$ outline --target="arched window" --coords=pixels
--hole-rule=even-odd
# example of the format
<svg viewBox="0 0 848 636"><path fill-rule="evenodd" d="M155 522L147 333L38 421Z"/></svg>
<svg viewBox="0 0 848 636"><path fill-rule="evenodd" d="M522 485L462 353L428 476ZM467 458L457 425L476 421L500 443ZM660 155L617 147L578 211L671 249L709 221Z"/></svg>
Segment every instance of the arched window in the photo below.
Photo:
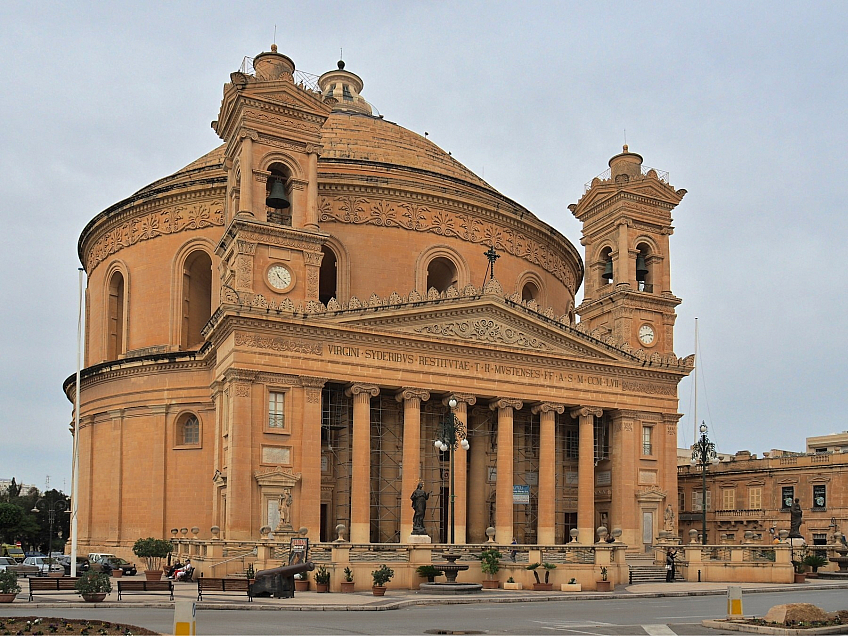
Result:
<svg viewBox="0 0 848 636"><path fill-rule="evenodd" d="M184 349L192 348L202 343L201 331L211 316L212 280L212 260L206 252L199 250L191 253L185 261L183 269L181 346Z"/></svg>
<svg viewBox="0 0 848 636"><path fill-rule="evenodd" d="M638 243L637 250L635 272L638 290L652 293L653 289L652 262L650 246L645 243Z"/></svg>
<svg viewBox="0 0 848 636"><path fill-rule="evenodd" d="M319 277L319 301L326 305L332 297L338 299L338 266L336 254L332 249L325 245L322 248L323 258L321 262Z"/></svg>
<svg viewBox="0 0 848 636"><path fill-rule="evenodd" d="M612 255L611 256L612 250L610 247L605 247L600 254L600 277L597 285L600 287L613 283L614 277L614 273Z"/></svg>
<svg viewBox="0 0 848 636"><path fill-rule="evenodd" d="M117 271L112 274L109 284L107 314L108 318L107 331L107 342L106 359L111 360L117 359L124 351L124 303L125 291L124 278L121 272Z"/></svg>
<svg viewBox="0 0 848 636"><path fill-rule="evenodd" d="M269 174L266 184L266 212L268 222L280 225L292 226L292 198L290 176L288 169L281 164L275 163L269 166Z"/></svg>
<svg viewBox="0 0 848 636"><path fill-rule="evenodd" d="M196 415L191 413L187 413L179 417L175 432L175 446L200 446L200 422Z"/></svg>
<svg viewBox="0 0 848 636"><path fill-rule="evenodd" d="M437 257L428 263L427 274L427 281L426 285L427 289L434 288L440 293L445 291L452 285L457 285L458 281L457 267L448 257Z"/></svg>
<svg viewBox="0 0 848 636"><path fill-rule="evenodd" d="M538 303L540 299L540 291L536 283L532 281L528 281L523 285L521 294L523 302L535 301Z"/></svg>

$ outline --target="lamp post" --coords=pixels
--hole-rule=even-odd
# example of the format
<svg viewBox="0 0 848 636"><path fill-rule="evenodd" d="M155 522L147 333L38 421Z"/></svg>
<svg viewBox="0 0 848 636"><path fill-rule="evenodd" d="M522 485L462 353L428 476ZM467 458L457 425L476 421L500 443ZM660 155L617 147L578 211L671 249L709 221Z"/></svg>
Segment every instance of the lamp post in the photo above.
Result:
<svg viewBox="0 0 848 636"><path fill-rule="evenodd" d="M36 513L40 513L39 505L45 505L48 513L49 528L47 552L48 572L49 574L49 564L52 564L52 544L53 528L56 512L64 512L67 508L67 504L63 501L56 501L52 503L48 502L44 498L40 498L36 502L31 512Z"/></svg>
<svg viewBox="0 0 848 636"><path fill-rule="evenodd" d="M701 434L700 438L692 446L691 464L700 467L702 472L702 544L707 545L706 508L706 482L707 466L711 464L717 464L721 461L716 454L715 445L707 436L707 427L703 420L699 429Z"/></svg>
<svg viewBox="0 0 848 636"><path fill-rule="evenodd" d="M454 452L460 448L468 452L470 445L467 438L466 426L454 415L454 410L457 405L457 400L452 397L448 401L449 411L441 422L437 431L437 437L434 443L435 448L443 452L449 452L449 460L450 482L449 488L450 544L455 544L455 521Z"/></svg>

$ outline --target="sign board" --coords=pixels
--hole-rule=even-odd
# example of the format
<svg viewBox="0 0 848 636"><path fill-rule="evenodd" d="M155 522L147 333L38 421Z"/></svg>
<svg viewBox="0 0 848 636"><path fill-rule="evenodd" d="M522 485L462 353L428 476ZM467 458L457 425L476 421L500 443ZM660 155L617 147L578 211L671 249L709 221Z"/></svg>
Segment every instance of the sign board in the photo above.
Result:
<svg viewBox="0 0 848 636"><path fill-rule="evenodd" d="M309 542L308 538L302 537L293 537L290 542L289 565L293 565L307 562L308 552L308 546Z"/></svg>
<svg viewBox="0 0 848 636"><path fill-rule="evenodd" d="M513 504L530 504L530 485L513 485Z"/></svg>

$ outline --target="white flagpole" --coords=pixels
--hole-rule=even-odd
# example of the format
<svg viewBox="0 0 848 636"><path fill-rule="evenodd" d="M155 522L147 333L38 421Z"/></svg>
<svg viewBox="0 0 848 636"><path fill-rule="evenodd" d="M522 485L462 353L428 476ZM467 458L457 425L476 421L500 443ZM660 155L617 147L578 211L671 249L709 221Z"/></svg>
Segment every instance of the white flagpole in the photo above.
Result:
<svg viewBox="0 0 848 636"><path fill-rule="evenodd" d="M693 428L693 441L695 444L698 440L698 417L697 412L698 402L697 398L698 394L697 369L699 365L698 338L698 319L696 316L695 321L695 365L693 371L694 393L694 405Z"/></svg>
<svg viewBox="0 0 848 636"><path fill-rule="evenodd" d="M79 479L79 442L80 420L80 388L83 312L83 288L84 272L83 268L79 268L78 311L77 360L75 390L74 430L72 470L71 515L71 577L77 576L77 562L78 517L79 499L78 495Z"/></svg>

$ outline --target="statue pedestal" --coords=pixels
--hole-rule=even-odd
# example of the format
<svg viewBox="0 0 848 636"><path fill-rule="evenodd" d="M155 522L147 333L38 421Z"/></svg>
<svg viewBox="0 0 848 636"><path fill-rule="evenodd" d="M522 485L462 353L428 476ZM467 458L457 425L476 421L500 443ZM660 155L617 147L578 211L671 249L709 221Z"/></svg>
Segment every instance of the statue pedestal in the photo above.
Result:
<svg viewBox="0 0 848 636"><path fill-rule="evenodd" d="M428 544L432 543L431 537L427 535L418 535L410 534L406 543L411 544Z"/></svg>
<svg viewBox="0 0 848 636"><path fill-rule="evenodd" d="M806 546L807 544L804 538L800 537L790 537L786 539L786 543L787 543L794 548L801 548Z"/></svg>

